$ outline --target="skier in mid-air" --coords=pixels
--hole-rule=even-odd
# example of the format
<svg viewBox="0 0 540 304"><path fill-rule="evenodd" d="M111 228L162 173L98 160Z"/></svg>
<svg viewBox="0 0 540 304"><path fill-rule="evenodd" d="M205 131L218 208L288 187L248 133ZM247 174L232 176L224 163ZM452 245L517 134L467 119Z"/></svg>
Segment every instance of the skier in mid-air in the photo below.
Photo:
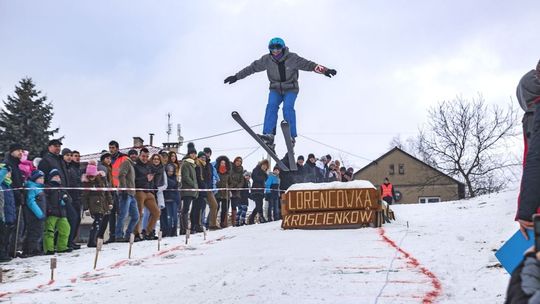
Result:
<svg viewBox="0 0 540 304"><path fill-rule="evenodd" d="M290 129L293 145L297 136L296 125L296 118L294 106L299 90L298 79L299 75L298 70L311 71L330 77L335 76L337 72L335 69L330 69L301 57L295 53L290 52L283 39L277 37L270 40L268 47L269 53L262 56L262 57L232 76L227 77L223 82L231 84L252 74L266 70L269 81L270 81L268 103L266 108L262 138L268 146L272 146L276 132L279 106L284 102L283 111L284 118L290 125Z"/></svg>

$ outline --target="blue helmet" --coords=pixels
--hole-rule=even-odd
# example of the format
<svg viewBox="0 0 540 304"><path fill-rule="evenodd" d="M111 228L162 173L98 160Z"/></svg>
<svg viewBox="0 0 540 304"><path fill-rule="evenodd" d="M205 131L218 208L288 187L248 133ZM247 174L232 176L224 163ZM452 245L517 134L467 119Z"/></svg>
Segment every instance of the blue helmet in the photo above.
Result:
<svg viewBox="0 0 540 304"><path fill-rule="evenodd" d="M269 50L280 48L281 49L285 47L285 43L283 39L278 37L277 37L270 39L268 46Z"/></svg>

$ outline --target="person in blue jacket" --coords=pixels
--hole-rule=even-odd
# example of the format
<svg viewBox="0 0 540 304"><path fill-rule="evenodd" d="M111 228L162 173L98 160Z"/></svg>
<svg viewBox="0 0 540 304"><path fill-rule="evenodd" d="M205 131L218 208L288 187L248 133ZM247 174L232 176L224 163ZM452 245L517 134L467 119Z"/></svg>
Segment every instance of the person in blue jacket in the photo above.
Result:
<svg viewBox="0 0 540 304"><path fill-rule="evenodd" d="M11 177L11 170L9 166L4 163L0 163L0 188L4 191L0 192L0 197L3 214L0 223L0 262L5 262L10 261L13 256L13 250L11 250L14 243L14 239L16 227L16 207L15 198L11 186L12 182Z"/></svg>
<svg viewBox="0 0 540 304"><path fill-rule="evenodd" d="M265 182L265 197L268 202L268 216L267 221L274 221L280 219L279 204L279 198L280 190L279 192L280 180L279 175L280 171L279 167L275 166L272 171L268 176Z"/></svg>
<svg viewBox="0 0 540 304"><path fill-rule="evenodd" d="M337 72L335 69L330 69L304 58L290 51L282 38L277 37L270 40L268 46L269 52L234 75L227 77L223 82L231 84L252 74L263 71L267 71L267 76L270 82L269 88L270 90L265 115L262 139L269 145L273 145L274 137L276 130L279 106L283 103L283 114L284 118L290 125L290 130L293 144L297 136L296 123L296 118L294 106L299 90L298 80L299 74L299 70L306 71L312 71L330 77L335 76Z"/></svg>
<svg viewBox="0 0 540 304"><path fill-rule="evenodd" d="M23 211L25 222L25 237L23 245L23 257L29 257L42 254L43 243L42 243L45 219L46 217L46 198L44 190L44 173L40 170L34 170L31 174L28 181L25 184L26 190L26 207Z"/></svg>

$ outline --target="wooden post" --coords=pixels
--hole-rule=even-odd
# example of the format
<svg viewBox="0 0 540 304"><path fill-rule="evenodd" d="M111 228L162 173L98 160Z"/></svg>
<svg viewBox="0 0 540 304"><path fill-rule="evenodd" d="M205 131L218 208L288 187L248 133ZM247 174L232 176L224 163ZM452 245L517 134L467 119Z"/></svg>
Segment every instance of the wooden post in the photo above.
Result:
<svg viewBox="0 0 540 304"><path fill-rule="evenodd" d="M51 281L54 281L54 271L57 267L57 259L56 257L52 257L50 261L51 277Z"/></svg>
<svg viewBox="0 0 540 304"><path fill-rule="evenodd" d="M187 246L190 237L191 223L188 222L187 228L186 231L186 236L185 243Z"/></svg>
<svg viewBox="0 0 540 304"><path fill-rule="evenodd" d="M205 226L203 224L203 229L204 239L206 242L207 236L207 230Z"/></svg>
<svg viewBox="0 0 540 304"><path fill-rule="evenodd" d="M96 252L94 262L94 267L93 269L95 270L97 266L97 263L100 250L101 251L103 243L103 239L98 237L96 247Z"/></svg>
<svg viewBox="0 0 540 304"><path fill-rule="evenodd" d="M160 250L160 243L162 239L162 232L161 229L158 233L158 253Z"/></svg>
<svg viewBox="0 0 540 304"><path fill-rule="evenodd" d="M3 270L0 266L0 283L4 282L3 281Z"/></svg>
<svg viewBox="0 0 540 304"><path fill-rule="evenodd" d="M133 242L134 244L134 239L135 235L132 233L130 234L129 245L129 250L128 259L131 259L132 250Z"/></svg>

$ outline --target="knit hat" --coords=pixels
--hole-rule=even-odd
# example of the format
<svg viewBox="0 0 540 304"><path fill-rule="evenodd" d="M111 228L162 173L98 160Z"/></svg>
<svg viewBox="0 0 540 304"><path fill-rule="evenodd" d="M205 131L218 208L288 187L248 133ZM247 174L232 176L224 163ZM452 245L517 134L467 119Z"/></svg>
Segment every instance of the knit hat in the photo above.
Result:
<svg viewBox="0 0 540 304"><path fill-rule="evenodd" d="M187 155L188 153L188 155L193 154L197 154L197 152L195 148L193 147L188 147Z"/></svg>
<svg viewBox="0 0 540 304"><path fill-rule="evenodd" d="M243 175L244 177L249 176L251 176L251 173L249 171L245 170L244 169Z"/></svg>
<svg viewBox="0 0 540 304"><path fill-rule="evenodd" d="M90 161L87 166L86 169L86 175L89 176L97 176L98 174L97 166L95 162L94 161Z"/></svg>
<svg viewBox="0 0 540 304"><path fill-rule="evenodd" d="M312 153L311 152L308 156L308 159L315 158L315 155Z"/></svg>
<svg viewBox="0 0 540 304"><path fill-rule="evenodd" d="M198 159L199 158L203 157L207 157L206 156L205 152L201 151L197 154Z"/></svg>
<svg viewBox="0 0 540 304"><path fill-rule="evenodd" d="M128 156L134 155L138 155L138 154L137 150L133 149L132 149L128 151Z"/></svg>
<svg viewBox="0 0 540 304"><path fill-rule="evenodd" d="M43 175L45 175L43 171L39 170L33 170L31 174L29 178L30 178L30 180L35 182L38 178L43 177L45 176Z"/></svg>
<svg viewBox="0 0 540 304"><path fill-rule="evenodd" d="M17 150L23 150L23 146L21 144L17 143L14 143L9 146L9 151L10 153Z"/></svg>
<svg viewBox="0 0 540 304"><path fill-rule="evenodd" d="M110 154L112 153L110 153L106 151L107 152L103 152L100 157L100 161L103 162L105 158L113 156Z"/></svg>
<svg viewBox="0 0 540 304"><path fill-rule="evenodd" d="M212 151L211 148L207 147L206 147L203 149L204 153L210 153L211 155Z"/></svg>
<svg viewBox="0 0 540 304"><path fill-rule="evenodd" d="M297 160L299 161L300 160L305 160L303 155L299 155L301 156L298 156Z"/></svg>
<svg viewBox="0 0 540 304"><path fill-rule="evenodd" d="M49 172L48 177L50 181L54 176L60 176L60 173L58 169L53 169Z"/></svg>
<svg viewBox="0 0 540 304"><path fill-rule="evenodd" d="M173 170L171 171L175 172L176 168L174 164L172 163L170 163L166 165L166 171L168 171Z"/></svg>
<svg viewBox="0 0 540 304"><path fill-rule="evenodd" d="M327 154L326 156L326 160L330 161L332 158L330 154Z"/></svg>
<svg viewBox="0 0 540 304"><path fill-rule="evenodd" d="M71 154L73 152L68 148L64 148L63 150L62 148L61 155L63 156L67 154Z"/></svg>
<svg viewBox="0 0 540 304"><path fill-rule="evenodd" d="M280 169L278 165L275 165L273 169L274 170L278 169L276 170L280 171Z"/></svg>

